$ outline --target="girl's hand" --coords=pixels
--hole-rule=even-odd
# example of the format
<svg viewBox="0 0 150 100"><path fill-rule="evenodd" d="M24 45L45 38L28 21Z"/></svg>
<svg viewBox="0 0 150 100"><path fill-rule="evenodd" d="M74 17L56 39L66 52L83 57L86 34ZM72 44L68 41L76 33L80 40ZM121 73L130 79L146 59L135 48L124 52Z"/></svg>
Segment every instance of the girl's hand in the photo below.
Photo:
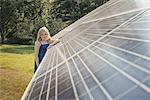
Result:
<svg viewBox="0 0 150 100"><path fill-rule="evenodd" d="M52 41L52 45L55 45L61 41L59 39L55 39L53 43Z"/></svg>
<svg viewBox="0 0 150 100"><path fill-rule="evenodd" d="M46 48L49 49L53 46L51 45L50 45Z"/></svg>
<svg viewBox="0 0 150 100"><path fill-rule="evenodd" d="M52 44L51 42L47 48L48 49L60 42L60 40L58 39L54 39L56 40L52 40Z"/></svg>

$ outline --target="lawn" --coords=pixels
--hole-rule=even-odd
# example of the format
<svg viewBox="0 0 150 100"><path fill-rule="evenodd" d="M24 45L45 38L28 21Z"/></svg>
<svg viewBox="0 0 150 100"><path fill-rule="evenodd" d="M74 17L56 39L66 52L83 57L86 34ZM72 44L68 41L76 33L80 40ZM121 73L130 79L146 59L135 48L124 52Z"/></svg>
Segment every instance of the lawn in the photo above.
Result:
<svg viewBox="0 0 150 100"><path fill-rule="evenodd" d="M34 64L33 60L34 58L33 49L33 45L1 45L0 48L0 100L20 100L21 97L25 90L33 75L33 68Z"/></svg>

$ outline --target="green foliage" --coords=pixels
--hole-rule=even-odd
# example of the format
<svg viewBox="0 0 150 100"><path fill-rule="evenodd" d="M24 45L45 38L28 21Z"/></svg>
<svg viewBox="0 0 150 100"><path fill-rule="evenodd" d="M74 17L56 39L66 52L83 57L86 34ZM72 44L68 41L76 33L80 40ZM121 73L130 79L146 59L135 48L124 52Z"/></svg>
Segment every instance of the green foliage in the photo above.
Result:
<svg viewBox="0 0 150 100"><path fill-rule="evenodd" d="M30 42L26 41L27 39L34 41L36 37L38 29L41 27L45 26L49 29L52 36L56 34L63 29L80 18L88 13L97 7L109 0L52 0L54 1L48 0L0 0L1 8L0 6L1 23L0 30L2 43L5 38L5 42L14 43L29 44L34 42ZM11 42L11 41L15 41L16 42ZM21 40L25 40L25 41L21 41Z"/></svg>
<svg viewBox="0 0 150 100"><path fill-rule="evenodd" d="M29 54L33 53L33 49L34 49L33 45L11 45L13 46L9 45L2 45L2 47L0 49L1 53L7 53L20 54Z"/></svg>

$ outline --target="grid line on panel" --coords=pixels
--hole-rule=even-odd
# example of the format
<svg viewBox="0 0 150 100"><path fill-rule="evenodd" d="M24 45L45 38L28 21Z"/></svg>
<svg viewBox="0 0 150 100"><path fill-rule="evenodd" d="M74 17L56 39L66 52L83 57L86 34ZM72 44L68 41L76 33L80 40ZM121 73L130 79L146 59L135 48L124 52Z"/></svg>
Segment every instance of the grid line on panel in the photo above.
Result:
<svg viewBox="0 0 150 100"><path fill-rule="evenodd" d="M54 45L55 52L55 56L53 58L53 62L54 62L52 66L53 69L57 64L56 65L56 60L54 59L57 59L57 54L56 47Z"/></svg>
<svg viewBox="0 0 150 100"><path fill-rule="evenodd" d="M48 83L48 89L47 90L46 100L49 100L50 86L51 86L51 80L53 80L51 79L52 78L52 70L53 70L53 68L51 68L51 70L49 71L50 72L50 75L49 75L49 83ZM54 64L54 59L52 60L52 63L51 63L52 66ZM55 55L55 52L53 53L53 56ZM53 57L52 57L53 58Z"/></svg>
<svg viewBox="0 0 150 100"><path fill-rule="evenodd" d="M52 71L50 71L49 80L47 91L46 100L49 100L50 86L51 84L51 77L52 79L51 75L52 77Z"/></svg>
<svg viewBox="0 0 150 100"><path fill-rule="evenodd" d="M57 65L52 67L51 69L46 72L42 74L38 77L39 78L43 76L51 71L57 67L63 64L64 63L66 62L64 61L63 61ZM37 79L37 78L35 79L36 81Z"/></svg>
<svg viewBox="0 0 150 100"><path fill-rule="evenodd" d="M62 51L63 49L63 54L65 54L61 56L66 60L66 58L67 60L66 53L64 47L67 43L66 42L63 46ZM68 61L66 61L66 62L67 62Z"/></svg>
<svg viewBox="0 0 150 100"><path fill-rule="evenodd" d="M88 67L79 55L77 53L78 58L80 59L82 63L91 75L100 88L108 99L109 100L113 100L113 99L110 95L102 85L98 80L96 77ZM75 52L75 51L69 43L68 43L70 47L71 47L74 52ZM83 47L84 47L84 46L83 45Z"/></svg>
<svg viewBox="0 0 150 100"><path fill-rule="evenodd" d="M146 12L146 15L143 15L142 17L138 17L141 18L145 17L150 16L150 10Z"/></svg>
<svg viewBox="0 0 150 100"><path fill-rule="evenodd" d="M39 95L39 99L37 100L41 100L42 91L43 91L46 78L46 74L44 77L44 78L41 90Z"/></svg>
<svg viewBox="0 0 150 100"><path fill-rule="evenodd" d="M53 68L55 55L56 52L52 52L53 55L51 56L52 62L53 63L49 64L49 66L47 70L47 71ZM54 48L53 47L53 49L54 49ZM53 59L52 60L52 58L53 58Z"/></svg>
<svg viewBox="0 0 150 100"><path fill-rule="evenodd" d="M134 55L139 57L150 61L150 58L146 56L133 52L128 50L117 47L112 45L101 42L98 41L98 43L103 44L107 46L111 47L124 52Z"/></svg>
<svg viewBox="0 0 150 100"><path fill-rule="evenodd" d="M112 37L121 39L125 39L130 40L137 41L150 43L150 40L140 39L136 38L132 38L120 36L110 35L108 35L108 37ZM99 36L103 36L103 35L96 33L98 34L88 33L84 35L88 35ZM94 41L94 40L93 39L93 41Z"/></svg>
<svg viewBox="0 0 150 100"><path fill-rule="evenodd" d="M51 71L56 67L64 63L65 62L62 62L54 66L54 63L50 64L46 72L44 73L43 73L33 80L36 80L41 77L45 75ZM55 52L54 53L55 49L56 48L53 48L53 52L50 53L54 55L51 55L51 57L49 58L53 58L51 62L55 61L54 60L54 56L55 58L54 54ZM50 67L51 65L51 69ZM49 49L48 48L48 50L49 50Z"/></svg>
<svg viewBox="0 0 150 100"><path fill-rule="evenodd" d="M45 62L47 62L48 61L48 59L46 59L48 57L48 55L50 56L52 56L53 51L54 52L54 49L52 49L52 51L51 51L52 53L49 54L47 54L48 52L47 51L41 63L42 63L42 65L41 65L42 67L39 68L39 71L36 72L39 73L39 75L37 75L37 79L41 74L43 74L41 70L42 70L42 68L44 69L43 67L43 65L44 67L47 67L46 72L48 70L48 65L47 66ZM49 60L50 63L51 59ZM44 62L42 63L42 62ZM44 63L44 64L43 64Z"/></svg>
<svg viewBox="0 0 150 100"><path fill-rule="evenodd" d="M102 37L101 37L97 40L95 42L104 38L112 33L117 30L124 25L127 24L127 23L135 18L140 15L147 11L149 9L145 9L147 10L142 11L134 16L128 19L128 20L121 24L117 27L114 29L113 29L105 35ZM91 44L92 45L94 42Z"/></svg>
<svg viewBox="0 0 150 100"><path fill-rule="evenodd" d="M150 29L148 28L140 28L136 29L132 28L120 28L116 30L145 30L143 31L147 30L145 31L150 31ZM109 29L89 29L87 30L94 31L95 30L100 31L104 30L104 31ZM112 31L112 33L113 33L113 32Z"/></svg>
<svg viewBox="0 0 150 100"><path fill-rule="evenodd" d="M107 37L112 37L122 39L132 40L137 41L145 42L150 43L150 40L147 40L134 38L123 37L119 36L110 35Z"/></svg>
<svg viewBox="0 0 150 100"><path fill-rule="evenodd" d="M109 80L113 77L119 74L120 73L115 73L115 74L111 76L105 80L101 82L102 84ZM139 58L134 61L135 62L136 62L141 58ZM123 69L126 70L128 67L129 69L129 66ZM145 79L146 80L150 78L149 77ZM143 83L144 81L145 80L142 81ZM106 52L107 52L107 51L106 50Z"/></svg>
<svg viewBox="0 0 150 100"><path fill-rule="evenodd" d="M118 3L119 2L123 1L122 0L118 0L114 2L113 2L106 6L100 9L102 10L99 12L97 13L99 13L112 6ZM88 17L87 19L89 19L90 17L93 18L91 17L97 15L96 11L93 15ZM108 1L107 4L109 3ZM87 22L88 22L88 21L87 20ZM83 23L84 23L84 22L83 21Z"/></svg>
<svg viewBox="0 0 150 100"><path fill-rule="evenodd" d="M107 63L119 72L123 75L125 76L130 80L142 88L149 93L150 93L149 87L148 87L144 84L139 81L130 75L118 68L116 68L118 67L108 61L104 58L100 56L92 50L88 48L86 49L88 50L95 55ZM78 44L82 45L79 43L78 43Z"/></svg>
<svg viewBox="0 0 150 100"><path fill-rule="evenodd" d="M61 45L62 49L65 44L66 46L66 41L65 43L63 39L62 38L63 44ZM65 51L64 50L61 52L63 56L64 54L65 56Z"/></svg>
<svg viewBox="0 0 150 100"><path fill-rule="evenodd" d="M122 48L120 48L116 46L111 45L103 42L98 41L96 42L110 47L111 47L124 52L134 55L139 57L150 61L150 58L146 56L133 52ZM93 40L91 40L90 38L91 41L95 41ZM79 38L81 38L80 36ZM83 36L82 38L84 38ZM86 37L85 39L87 39ZM89 40L89 39L88 39L88 40Z"/></svg>
<svg viewBox="0 0 150 100"><path fill-rule="evenodd" d="M150 10L146 12L146 15L143 15L138 18L149 17L150 15Z"/></svg>
<svg viewBox="0 0 150 100"><path fill-rule="evenodd" d="M53 63L52 63L52 68L51 68L52 76L51 76L51 84L50 84L50 90L49 89L48 100L54 98L55 99L55 93L57 92L55 90L56 90L56 68L54 68L54 65L56 62L55 62L55 59L58 59L56 57L57 56L57 53L55 49L54 56L53 56ZM53 92L54 94L53 94L54 96L51 97L50 91L51 92L51 87L54 88L54 90L55 92ZM53 80L55 80L54 85L52 83ZM54 47L56 49L55 46ZM54 75L55 74L55 75ZM54 76L55 76L55 77ZM51 85L52 85L52 86Z"/></svg>
<svg viewBox="0 0 150 100"><path fill-rule="evenodd" d="M135 33L131 32L122 32L116 31L114 32L115 34L116 35L120 34L125 35L131 35L132 34L133 35ZM143 33L145 34L137 34L141 36L146 36L148 34ZM145 30L143 31L148 31L146 30ZM119 30L119 29L118 28L118 30ZM149 29L149 31L150 31L150 30Z"/></svg>
<svg viewBox="0 0 150 100"><path fill-rule="evenodd" d="M150 29L148 28L137 28L139 29L135 28L121 28L117 30L139 30L150 31Z"/></svg>
<svg viewBox="0 0 150 100"><path fill-rule="evenodd" d="M56 78L55 83L55 100L59 99L58 98L58 67L56 67L56 71L55 75L56 73L56 77L55 80ZM56 66L58 63L58 52L56 50Z"/></svg>
<svg viewBox="0 0 150 100"><path fill-rule="evenodd" d="M104 10L110 6L111 6L123 0L119 0L107 6ZM81 33L85 31L86 31L86 29L83 31L79 33ZM77 26L78 27L80 25L82 25L82 23ZM62 44L63 45L65 42L62 43ZM75 26L74 30L76 28ZM69 38L68 42L70 40ZM106 17L105 19L107 19ZM90 25L89 27L91 27ZM102 11L103 11L103 10L102 9ZM84 22L83 21L83 23L84 23ZM93 26L93 25L92 24L92 26ZM87 27L87 29L88 29L88 28ZM70 31L69 30L69 32L70 32ZM60 46L61 46L61 45L60 44Z"/></svg>
<svg viewBox="0 0 150 100"><path fill-rule="evenodd" d="M86 89L88 94L90 98L90 100L94 100L92 94L91 94L89 89L85 81L84 80L84 79L77 66L73 58L72 57L73 64L74 64L77 71L84 85L85 89Z"/></svg>
<svg viewBox="0 0 150 100"><path fill-rule="evenodd" d="M142 88L149 93L150 93L150 91L148 87L136 79L125 72L118 68L114 65L108 61L104 58L100 56L93 51L88 48L86 48L98 57L107 63L119 72L133 82Z"/></svg>
<svg viewBox="0 0 150 100"><path fill-rule="evenodd" d="M76 69L78 74L79 74L80 77L84 85L85 89L86 89L88 94L90 98L90 100L94 100L92 94L90 92L89 88L87 86L86 82L85 82L83 77L78 68L73 58L71 56L71 58ZM69 43L68 42L68 44L69 44Z"/></svg>
<svg viewBox="0 0 150 100"><path fill-rule="evenodd" d="M75 83L73 79L73 77L71 73L71 69L70 69L69 65L67 65L69 72L70 77L72 82L73 88L75 94L76 100L79 100L79 96L78 96L76 88L74 83ZM66 47L68 52L71 57L71 55L69 51L67 45Z"/></svg>
<svg viewBox="0 0 150 100"><path fill-rule="evenodd" d="M93 23L95 24L90 25L85 29L81 31L77 34L73 34L75 35L71 38L66 38L68 39L67 42L71 40L83 32L84 32L90 28L91 27L95 25L97 23ZM67 43L62 41L66 41L63 39L67 37L65 37L60 39L62 39L61 45L59 45L59 47L65 45ZM72 29L71 31L69 31L71 34ZM77 27L80 26L79 24Z"/></svg>
<svg viewBox="0 0 150 100"><path fill-rule="evenodd" d="M37 96L32 99L30 100L34 100L38 99L38 96Z"/></svg>
<svg viewBox="0 0 150 100"><path fill-rule="evenodd" d="M150 21L144 21L140 20L140 19L139 15L135 21L128 22L128 25L132 25L145 23L149 23ZM143 17L143 16L142 15L142 17ZM148 17L149 17L149 16L148 15Z"/></svg>
<svg viewBox="0 0 150 100"><path fill-rule="evenodd" d="M47 58L48 57L48 55L45 55L43 59L45 62L48 62L48 60L49 60L49 62L52 62L53 59L51 59L53 55L54 52L54 49L52 49L51 53L49 55L50 56L50 59L46 59L46 61L44 60L44 58ZM39 73L39 75L36 75L38 77L34 78L34 80L37 80L39 78L47 74L47 73L45 74L45 73L41 73L41 69L43 67L39 68L39 71L36 72ZM48 63L48 65L46 66L46 63L43 66L45 67L46 66L47 67L46 71L48 71L48 68L49 68L49 63ZM44 75L43 75L44 74Z"/></svg>
<svg viewBox="0 0 150 100"><path fill-rule="evenodd" d="M43 91L46 79L46 73L45 75L42 86L41 91L39 95L39 99L37 100L41 100L42 92ZM53 48L52 54L54 53L55 54L54 50ZM50 62L51 63L49 60L48 66L50 66ZM47 67L47 71L48 69L50 67ZM51 55L51 56L52 56L53 55ZM52 57L51 58L52 60Z"/></svg>
<svg viewBox="0 0 150 100"><path fill-rule="evenodd" d="M117 100L124 96L128 93L132 91L133 90L139 86L137 85L136 85L132 87L126 91L115 98L115 100ZM150 78L150 76L146 78L142 81L144 82L148 81Z"/></svg>
<svg viewBox="0 0 150 100"><path fill-rule="evenodd" d="M28 96L27 100L29 100L34 87L36 83L36 80L31 88L31 90Z"/></svg>
<svg viewBox="0 0 150 100"><path fill-rule="evenodd" d="M148 14L146 13L146 16L145 13L142 16L137 17L136 21L133 22L130 22L134 24L134 23L141 23L141 22L146 22L146 23L149 22L149 19L147 19L147 21L144 20L142 20L145 19L145 17L149 17L150 16L150 14ZM148 11L147 11L148 12Z"/></svg>
<svg viewBox="0 0 150 100"><path fill-rule="evenodd" d="M31 90L29 94L28 93L28 97L27 100L30 100L31 94L32 93L37 81L38 80L35 80L33 86L32 85Z"/></svg>
<svg viewBox="0 0 150 100"><path fill-rule="evenodd" d="M62 58L65 59L65 61L68 69L69 75L70 76L70 80L71 80L72 86L73 87L73 91L74 91L75 96L76 100L79 100L76 88L74 83L74 81L72 76L71 71L68 63L68 61L65 56L61 53L61 51L58 49L58 51ZM67 47L67 49L71 57L71 55ZM64 50L64 49L63 49ZM65 52L65 51L64 52Z"/></svg>
<svg viewBox="0 0 150 100"><path fill-rule="evenodd" d="M135 18L140 15L147 11L149 9L145 9L145 10L140 12L134 16L128 19L128 20L121 24L117 27L114 29L113 29L102 37L101 37L90 44L79 51L75 54L70 57L72 57L76 55L78 53L82 52L83 51L98 41L106 37L112 33L117 30L124 25L127 24L127 23Z"/></svg>
<svg viewBox="0 0 150 100"><path fill-rule="evenodd" d="M139 8L134 10L128 11L123 12L118 14L113 15L102 18L97 19L88 21L86 22L80 23L82 24L86 24L92 22L94 22L106 19L118 16L130 13L142 10L149 9L150 7L142 7L144 8Z"/></svg>
<svg viewBox="0 0 150 100"><path fill-rule="evenodd" d="M150 76L146 77L144 80L142 80L143 83L150 79ZM117 98L120 98L123 95L127 94L128 92L127 91L120 96L118 96ZM150 72L146 70L148 75ZM136 61L141 58L138 58ZM123 70L127 69L128 67ZM101 49L97 47L98 49ZM147 87L147 90L148 90L148 87ZM137 86L134 87L136 88ZM107 51L105 51L106 53ZM112 53L111 52L109 54ZM141 69L142 67L140 67ZM102 83L104 83L103 81ZM131 91L130 89L128 91L130 90ZM96 46L95 46L96 47ZM104 50L103 51L104 51ZM112 55L112 54L111 55ZM143 84L144 85L144 84ZM133 89L134 89L134 88ZM148 91L149 92L149 91ZM115 100L116 100L116 99Z"/></svg>
<svg viewBox="0 0 150 100"><path fill-rule="evenodd" d="M97 23L93 23L95 24L90 25L85 29L82 31L81 31L77 34L76 34L71 38L66 41L67 42L74 39L76 37L80 34L86 31L91 27L92 27Z"/></svg>
<svg viewBox="0 0 150 100"><path fill-rule="evenodd" d="M141 23L139 24L144 23L150 23L150 21L141 21L137 20L133 22L128 22L128 24L138 24ZM137 18L139 18L138 16ZM148 16L149 16L149 15L148 14Z"/></svg>
<svg viewBox="0 0 150 100"><path fill-rule="evenodd" d="M150 71L149 71L146 69L138 65L134 64L134 63L127 60L123 58L121 58L121 57L114 54L101 48L97 46L93 45L95 47L100 50L105 52L121 60L124 62L129 63L127 64L131 65L136 68L148 74L150 74ZM88 44L88 43L82 40L84 42ZM99 43L98 41L97 43Z"/></svg>
<svg viewBox="0 0 150 100"><path fill-rule="evenodd" d="M31 81L31 82L34 81L34 83L32 87L31 86L31 90L28 96L27 100L29 100L32 92L33 92L33 88L35 87L37 80L33 80L34 78L37 74L39 68L38 68L34 76ZM43 57L43 59L44 59L44 58ZM46 75L46 74L45 73L45 75ZM26 91L27 91L27 90L26 89Z"/></svg>
<svg viewBox="0 0 150 100"><path fill-rule="evenodd" d="M41 98L44 87L46 79L46 74L45 74L42 86L39 96L39 99L37 100L41 100ZM50 64L50 60L48 64L49 66ZM47 69L48 71L48 67L47 65ZM52 52L54 52L53 50ZM52 60L52 57L51 58ZM46 66L45 65L45 67L46 67Z"/></svg>
<svg viewBox="0 0 150 100"><path fill-rule="evenodd" d="M51 66L52 66L53 69L54 67L55 62L55 58L58 59L56 57L57 53L55 50L53 58L53 62ZM56 51L56 48L55 49Z"/></svg>
<svg viewBox="0 0 150 100"><path fill-rule="evenodd" d="M68 87L59 93L58 95L60 95L65 92L71 88L71 87L72 86Z"/></svg>

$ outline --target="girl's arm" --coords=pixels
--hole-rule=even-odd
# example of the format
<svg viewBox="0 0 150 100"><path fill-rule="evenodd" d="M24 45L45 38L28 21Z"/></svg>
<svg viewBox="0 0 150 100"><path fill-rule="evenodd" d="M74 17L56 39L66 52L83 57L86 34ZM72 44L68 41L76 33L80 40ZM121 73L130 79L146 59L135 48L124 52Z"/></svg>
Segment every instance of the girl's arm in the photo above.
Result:
<svg viewBox="0 0 150 100"><path fill-rule="evenodd" d="M39 50L41 44L37 41L35 43L34 49L35 61L37 66L39 66L39 60L38 56Z"/></svg>
<svg viewBox="0 0 150 100"><path fill-rule="evenodd" d="M60 42L60 40L58 39L54 39L50 41L52 42L50 43L47 49L51 48L51 47Z"/></svg>

